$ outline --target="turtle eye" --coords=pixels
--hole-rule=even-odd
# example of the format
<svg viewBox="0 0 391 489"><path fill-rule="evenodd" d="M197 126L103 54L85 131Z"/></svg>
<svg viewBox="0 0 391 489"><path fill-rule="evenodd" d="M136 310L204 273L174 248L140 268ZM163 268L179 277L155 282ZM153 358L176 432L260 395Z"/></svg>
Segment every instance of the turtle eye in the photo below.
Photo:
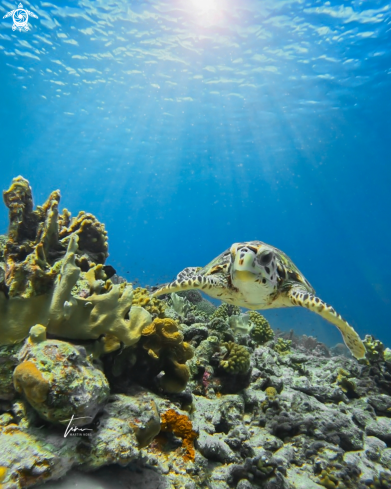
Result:
<svg viewBox="0 0 391 489"><path fill-rule="evenodd" d="M263 266L265 266L269 265L273 257L273 253L270 251L266 251L268 252L265 252L259 256L257 258L258 263Z"/></svg>

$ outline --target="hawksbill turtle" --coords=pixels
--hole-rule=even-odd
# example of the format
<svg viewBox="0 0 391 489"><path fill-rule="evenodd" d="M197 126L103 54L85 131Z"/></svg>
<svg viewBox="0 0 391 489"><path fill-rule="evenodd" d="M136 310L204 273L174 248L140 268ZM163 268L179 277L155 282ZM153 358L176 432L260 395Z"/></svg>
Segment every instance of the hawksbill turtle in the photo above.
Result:
<svg viewBox="0 0 391 489"><path fill-rule="evenodd" d="M161 286L153 292L153 297L169 293L186 290L199 289L214 298L219 299L227 303L254 310L299 306L305 307L321 316L336 326L342 334L345 343L355 358L360 359L365 357L365 348L356 331L329 305L316 296L313 288L287 255L278 249L260 241L236 243L204 267L189 267L180 272L174 281Z"/></svg>

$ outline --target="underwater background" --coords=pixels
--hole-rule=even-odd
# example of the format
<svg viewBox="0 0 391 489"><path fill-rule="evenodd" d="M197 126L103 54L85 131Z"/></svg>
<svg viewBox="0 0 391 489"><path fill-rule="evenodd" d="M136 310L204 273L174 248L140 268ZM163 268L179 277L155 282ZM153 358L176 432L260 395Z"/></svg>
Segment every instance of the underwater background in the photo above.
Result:
<svg viewBox="0 0 391 489"><path fill-rule="evenodd" d="M129 281L137 280L143 285L167 282L186 266L203 266L235 242L260 239L286 252L324 300L334 306L362 336L371 333L390 346L391 268L390 264L391 154L391 9L388 1L359 1L245 0L84 1L22 3L39 17L29 19L31 29L26 32L12 31L12 17L3 18L18 2L0 1L0 188L7 189L13 177L22 174L34 188L35 204L42 204L52 189L61 189L61 205L75 214L81 209L92 213L105 224L110 238L108 263ZM336 328L307 310L289 309L264 312L272 326L315 335L330 345L342 341ZM0 207L1 234L7 231L7 208Z"/></svg>

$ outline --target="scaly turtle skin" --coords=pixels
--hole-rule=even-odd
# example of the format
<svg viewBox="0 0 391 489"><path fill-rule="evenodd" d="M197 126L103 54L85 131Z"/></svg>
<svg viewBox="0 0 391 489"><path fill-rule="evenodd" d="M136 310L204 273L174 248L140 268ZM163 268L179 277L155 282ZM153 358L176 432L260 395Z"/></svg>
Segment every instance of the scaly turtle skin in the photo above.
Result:
<svg viewBox="0 0 391 489"><path fill-rule="evenodd" d="M305 307L318 314L336 326L340 331L347 346L356 359L365 358L365 347L355 330L330 306L317 297L313 288L289 258L281 251L260 241L253 241L233 244L230 249L224 252L203 268L189 267L179 273L175 281L162 286L153 293L154 296L180 291L199 288L212 297L234 305L256 310L284 307L300 306Z"/></svg>

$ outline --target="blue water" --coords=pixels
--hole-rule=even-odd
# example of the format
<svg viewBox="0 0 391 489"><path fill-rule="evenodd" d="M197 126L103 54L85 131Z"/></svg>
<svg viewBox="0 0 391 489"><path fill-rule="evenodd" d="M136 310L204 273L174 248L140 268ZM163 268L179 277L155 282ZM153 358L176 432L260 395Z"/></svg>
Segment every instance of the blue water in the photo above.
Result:
<svg viewBox="0 0 391 489"><path fill-rule="evenodd" d="M36 204L42 204L52 189L61 189L62 205L76 214L80 209L91 212L106 224L110 241L110 264L131 281L137 278L144 285L170 280L186 266L203 266L234 242L259 239L286 251L323 299L333 305L362 335L372 333L391 347L390 316L391 282L390 250L391 172L391 9L388 1L362 1L240 0L91 1L37 2L23 4L40 18L29 18L31 29L26 32L12 31L12 17L1 18L19 2L0 1L0 184L4 190L19 173L32 183ZM342 341L337 329L306 310L287 309L266 313L274 327L294 327L330 343ZM7 209L0 208L0 233L7 230Z"/></svg>

